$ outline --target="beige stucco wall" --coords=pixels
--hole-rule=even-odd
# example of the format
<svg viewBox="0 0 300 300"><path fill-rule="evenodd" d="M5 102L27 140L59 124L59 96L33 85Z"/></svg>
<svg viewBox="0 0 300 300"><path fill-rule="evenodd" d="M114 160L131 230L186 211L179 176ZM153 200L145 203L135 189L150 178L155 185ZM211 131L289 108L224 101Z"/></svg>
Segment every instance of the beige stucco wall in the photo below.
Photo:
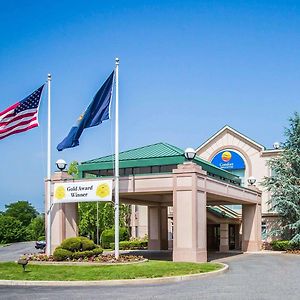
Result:
<svg viewBox="0 0 300 300"><path fill-rule="evenodd" d="M202 147L200 146L197 150L197 155L208 161L211 161L215 155L221 151L226 149L233 150L237 152L241 155L245 162L246 169L245 170L245 181L251 176L255 177L257 181L256 185L262 192L262 214L268 214L271 207L266 203L270 198L270 194L265 190L261 183L264 177L270 176L270 170L267 165L267 160L273 157L278 156L278 152L274 151L272 154L272 150L271 152L265 151L263 147L247 138L245 138L242 134L238 134L230 129L226 129L221 132L206 144ZM247 182L244 184L247 185Z"/></svg>
<svg viewBox="0 0 300 300"><path fill-rule="evenodd" d="M132 210L131 219L131 229L132 237L137 238L137 237L142 238L147 235L148 235L148 210L147 206L137 205L131 205L131 212Z"/></svg>

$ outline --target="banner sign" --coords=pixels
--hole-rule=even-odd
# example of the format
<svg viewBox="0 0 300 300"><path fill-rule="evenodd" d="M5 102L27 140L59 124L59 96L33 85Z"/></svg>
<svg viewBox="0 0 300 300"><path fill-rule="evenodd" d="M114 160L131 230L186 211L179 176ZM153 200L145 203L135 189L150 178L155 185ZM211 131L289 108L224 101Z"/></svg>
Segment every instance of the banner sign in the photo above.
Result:
<svg viewBox="0 0 300 300"><path fill-rule="evenodd" d="M112 201L112 180L99 180L97 181L76 182L66 183L55 183L54 188L53 203L68 203L79 202L102 201Z"/></svg>
<svg viewBox="0 0 300 300"><path fill-rule="evenodd" d="M228 170L234 170L245 169L245 163L243 159L237 152L230 150L224 150L215 155L211 162L216 166L223 169Z"/></svg>

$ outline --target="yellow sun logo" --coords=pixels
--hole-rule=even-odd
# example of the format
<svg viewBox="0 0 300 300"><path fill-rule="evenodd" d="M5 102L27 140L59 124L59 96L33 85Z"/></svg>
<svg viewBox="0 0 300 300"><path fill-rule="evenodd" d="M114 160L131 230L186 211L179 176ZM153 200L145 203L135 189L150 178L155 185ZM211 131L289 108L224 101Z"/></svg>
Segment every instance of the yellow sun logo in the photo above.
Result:
<svg viewBox="0 0 300 300"><path fill-rule="evenodd" d="M108 196L110 193L110 188L108 184L104 183L105 184L101 184L97 187L96 191L96 195L100 197L100 198L104 198Z"/></svg>
<svg viewBox="0 0 300 300"><path fill-rule="evenodd" d="M230 160L232 156L230 152L228 151L226 151L222 153L222 160L225 162L231 161Z"/></svg>
<svg viewBox="0 0 300 300"><path fill-rule="evenodd" d="M63 199L65 196L65 188L62 186L58 186L56 189L55 193L55 197L58 199Z"/></svg>

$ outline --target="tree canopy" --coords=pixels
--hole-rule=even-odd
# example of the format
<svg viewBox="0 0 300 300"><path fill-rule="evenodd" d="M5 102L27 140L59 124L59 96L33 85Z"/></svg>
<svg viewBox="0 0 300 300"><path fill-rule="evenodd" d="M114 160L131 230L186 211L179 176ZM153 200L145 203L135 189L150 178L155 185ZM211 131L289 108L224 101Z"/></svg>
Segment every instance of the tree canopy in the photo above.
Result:
<svg viewBox="0 0 300 300"><path fill-rule="evenodd" d="M80 164L76 161L72 161L69 166L68 171L67 171L69 175L71 175L75 177L78 175L78 165Z"/></svg>
<svg viewBox="0 0 300 300"><path fill-rule="evenodd" d="M87 236L95 241L97 240L96 232L97 232L97 202L84 202L79 204L79 233L83 236ZM99 228L99 237L105 229L109 229L114 227L114 204L110 202L99 202L99 210L98 214L99 216L98 220ZM120 227L129 227L130 215L130 205L120 204Z"/></svg>
<svg viewBox="0 0 300 300"><path fill-rule="evenodd" d="M38 213L36 209L27 201L19 201L17 202L5 205L6 210L4 213L5 216L9 216L15 218L21 222L23 226L28 226L31 222L32 220L38 216Z"/></svg>
<svg viewBox="0 0 300 300"><path fill-rule="evenodd" d="M272 175L264 179L263 184L267 190L271 192L271 203L274 209L278 214L280 218L279 226L271 232L276 235L280 235L284 238L290 239L296 243L300 243L300 118L299 113L295 113L289 120L289 127L285 129L286 140L282 145L283 150L280 156L269 160L268 164L272 171Z"/></svg>
<svg viewBox="0 0 300 300"><path fill-rule="evenodd" d="M0 243L4 243L16 242L24 240L25 236L25 231L24 227L20 221L13 217L4 215L0 215Z"/></svg>

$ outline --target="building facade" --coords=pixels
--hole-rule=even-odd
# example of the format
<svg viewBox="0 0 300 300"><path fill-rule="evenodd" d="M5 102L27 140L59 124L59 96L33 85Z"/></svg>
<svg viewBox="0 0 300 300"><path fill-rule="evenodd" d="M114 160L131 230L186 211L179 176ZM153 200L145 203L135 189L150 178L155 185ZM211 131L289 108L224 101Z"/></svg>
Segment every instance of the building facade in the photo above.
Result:
<svg viewBox="0 0 300 300"><path fill-rule="evenodd" d="M272 175L272 170L268 167L267 162L270 159L279 156L282 150L275 144L277 148L271 149L266 149L263 145L258 143L241 133L231 127L226 125L196 149L197 155L221 168L241 177L243 187L249 184L247 181L250 177L254 177L256 181L255 184L262 193L262 239L267 241L271 240L270 232L273 226L276 226L276 221L278 217L272 206L271 195L262 185L263 179ZM239 211L239 207L231 207L238 211Z"/></svg>
<svg viewBox="0 0 300 300"><path fill-rule="evenodd" d="M227 251L237 249L250 252L259 251L261 246L261 192L254 186L242 186L241 180L238 176L218 167L196 155L192 160L185 159L185 152L181 149L166 143L158 143L119 153L120 174L119 187L120 202L133 206L133 220L144 221L132 225L132 231L139 235L144 235L146 226L145 217L147 215L148 250L166 250L172 247L173 261L189 261L202 262L207 261L207 251L212 250ZM79 165L79 177L75 179L67 176L62 172L55 173L51 180L52 196L56 194L56 189L61 188L60 183L93 184L98 182L99 178L109 179L114 187L114 157L110 155L83 162ZM63 239L78 235L77 203L67 203L56 201L51 216L50 231L52 236L51 251L61 243ZM230 208L230 205L239 205L241 209L241 215ZM146 212L139 209L146 206ZM90 201L99 201L97 198Z"/></svg>
<svg viewBox="0 0 300 300"><path fill-rule="evenodd" d="M265 190L261 183L265 177L271 176L272 172L268 166L267 161L272 158L279 156L282 150L278 148L271 149L267 149L262 145L231 127L226 125L196 149L197 155L206 161L220 168L236 175L241 179L241 185L247 187L249 178L253 176L256 180L254 184L258 189L262 191L262 213L261 228L263 241L269 241L272 239L270 232L273 226L276 226L276 222L278 218L276 211L273 210L270 193ZM240 226L242 217L242 205L227 205L208 208L207 232L208 249L214 250L223 249L220 245L220 232L222 227L221 223L231 222L230 229L228 229L228 239L231 240L231 249L240 249L241 247L238 241L238 237L241 232ZM132 234L133 237L142 237L148 234L147 206L134 206L131 220ZM173 228L173 218L172 207L169 206L168 213L169 249L172 247ZM218 221L212 217L219 217ZM232 240L235 240L235 247L233 244ZM225 214L230 213L230 218Z"/></svg>

